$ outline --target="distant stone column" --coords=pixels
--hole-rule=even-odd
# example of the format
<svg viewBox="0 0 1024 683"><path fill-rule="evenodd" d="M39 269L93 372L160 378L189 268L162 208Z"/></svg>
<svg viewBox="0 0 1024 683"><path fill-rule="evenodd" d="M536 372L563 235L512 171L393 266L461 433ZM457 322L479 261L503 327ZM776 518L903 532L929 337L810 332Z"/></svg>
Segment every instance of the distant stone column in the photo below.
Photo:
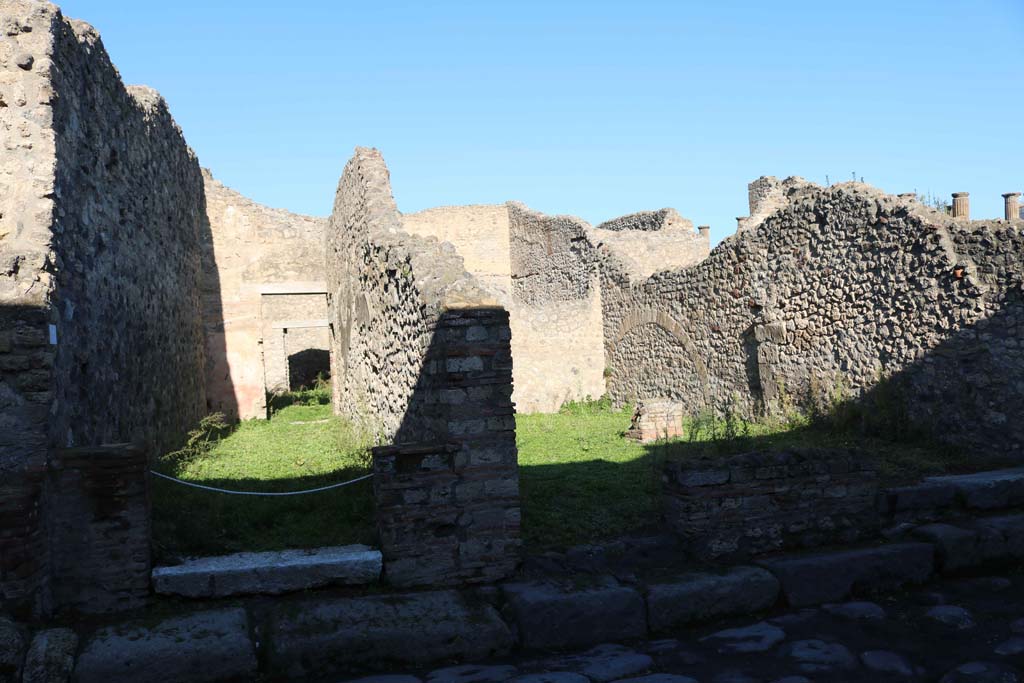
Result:
<svg viewBox="0 0 1024 683"><path fill-rule="evenodd" d="M1017 192L1003 193L1005 218L1007 220L1018 220L1020 217L1020 211L1019 198L1021 197L1021 193Z"/></svg>
<svg viewBox="0 0 1024 683"><path fill-rule="evenodd" d="M710 226L706 225L699 225L698 228L699 235L703 238L710 239Z"/></svg>
<svg viewBox="0 0 1024 683"><path fill-rule="evenodd" d="M953 201L952 210L952 216L956 218L970 219L969 199L969 192L956 192L952 194Z"/></svg>
<svg viewBox="0 0 1024 683"><path fill-rule="evenodd" d="M737 230L739 230L743 229L745 223L748 217L736 217L737 225Z"/></svg>

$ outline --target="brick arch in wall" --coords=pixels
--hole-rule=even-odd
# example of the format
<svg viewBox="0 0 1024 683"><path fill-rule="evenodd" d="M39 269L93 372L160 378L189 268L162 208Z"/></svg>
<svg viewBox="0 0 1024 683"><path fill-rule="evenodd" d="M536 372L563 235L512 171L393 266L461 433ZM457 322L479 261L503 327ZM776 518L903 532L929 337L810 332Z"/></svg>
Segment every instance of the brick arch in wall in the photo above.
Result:
<svg viewBox="0 0 1024 683"><path fill-rule="evenodd" d="M700 383L705 394L707 389L708 377L708 370L704 361L697 352L696 346L681 324L664 311L652 308L644 308L632 312L625 316L621 322L615 336L616 347L626 335L639 327L646 325L655 325L666 331L685 350L693 364Z"/></svg>

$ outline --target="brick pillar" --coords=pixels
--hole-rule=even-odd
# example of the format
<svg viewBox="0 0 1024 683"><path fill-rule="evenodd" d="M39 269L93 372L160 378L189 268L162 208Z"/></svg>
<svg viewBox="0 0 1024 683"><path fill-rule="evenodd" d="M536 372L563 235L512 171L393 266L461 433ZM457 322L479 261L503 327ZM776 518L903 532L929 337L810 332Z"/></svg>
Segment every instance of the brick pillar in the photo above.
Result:
<svg viewBox="0 0 1024 683"><path fill-rule="evenodd" d="M433 586L497 581L510 575L518 565L520 546L520 508L514 414L508 313L501 309L464 309L445 312L438 324L426 363L438 369L429 382L420 382L420 390L432 393L423 402L438 406L437 417L445 423L448 437L444 443L399 445L374 449L374 489L386 580L396 586Z"/></svg>
<svg viewBox="0 0 1024 683"><path fill-rule="evenodd" d="M953 201L952 208L952 217L968 219L970 218L969 198L969 192L957 192L952 194Z"/></svg>
<svg viewBox="0 0 1024 683"><path fill-rule="evenodd" d="M0 489L0 612L16 613L30 617L43 615L49 611L46 590L49 560L42 506L43 488L42 471L34 472L4 473Z"/></svg>
<svg viewBox="0 0 1024 683"><path fill-rule="evenodd" d="M1020 217L1020 210L1019 199L1022 193L1016 192L1012 192L1003 194L1005 219L1009 221L1014 220L1018 220Z"/></svg>
<svg viewBox="0 0 1024 683"><path fill-rule="evenodd" d="M58 607L93 613L109 612L135 608L144 604L149 593L151 563L150 550L150 512L147 453L143 448L127 444L57 450L51 459L48 503L51 532L52 582L54 599Z"/></svg>

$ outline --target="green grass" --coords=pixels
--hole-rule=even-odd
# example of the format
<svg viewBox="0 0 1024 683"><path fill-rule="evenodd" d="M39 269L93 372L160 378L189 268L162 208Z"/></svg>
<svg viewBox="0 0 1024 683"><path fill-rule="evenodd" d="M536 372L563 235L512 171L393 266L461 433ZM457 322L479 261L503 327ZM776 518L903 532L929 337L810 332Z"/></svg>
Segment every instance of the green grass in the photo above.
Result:
<svg viewBox="0 0 1024 683"><path fill-rule="evenodd" d="M186 488L175 483L154 478L154 540L157 557L164 562L181 556L331 545L375 542L371 480L346 487L302 496L275 498L235 496ZM232 490L263 491L291 491L314 488L354 478L368 473L367 443L345 421L332 415L330 406L316 403L309 405L290 405L275 412L270 420L248 420L206 452L161 463L161 470L185 480Z"/></svg>

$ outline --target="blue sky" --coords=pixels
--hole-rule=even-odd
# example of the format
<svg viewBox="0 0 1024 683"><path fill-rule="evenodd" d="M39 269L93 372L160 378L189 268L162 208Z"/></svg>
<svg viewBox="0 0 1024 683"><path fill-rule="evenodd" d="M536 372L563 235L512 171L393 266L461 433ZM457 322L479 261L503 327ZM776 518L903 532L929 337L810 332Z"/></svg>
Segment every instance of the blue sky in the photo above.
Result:
<svg viewBox="0 0 1024 683"><path fill-rule="evenodd" d="M162 93L201 161L221 180L261 203L319 215L329 214L338 177L354 145L377 146L389 164L397 205L406 212L444 204L495 203L515 198L548 213L572 213L595 223L633 211L673 206L696 223L710 223L715 242L735 231L735 216L747 215L746 184L760 175L800 175L820 183L859 177L890 192L971 193L973 217L1002 217L1002 192L1024 191L1024 0L934 0L643 2L484 2L336 2L66 0L64 12L97 26L126 83L151 85Z"/></svg>

